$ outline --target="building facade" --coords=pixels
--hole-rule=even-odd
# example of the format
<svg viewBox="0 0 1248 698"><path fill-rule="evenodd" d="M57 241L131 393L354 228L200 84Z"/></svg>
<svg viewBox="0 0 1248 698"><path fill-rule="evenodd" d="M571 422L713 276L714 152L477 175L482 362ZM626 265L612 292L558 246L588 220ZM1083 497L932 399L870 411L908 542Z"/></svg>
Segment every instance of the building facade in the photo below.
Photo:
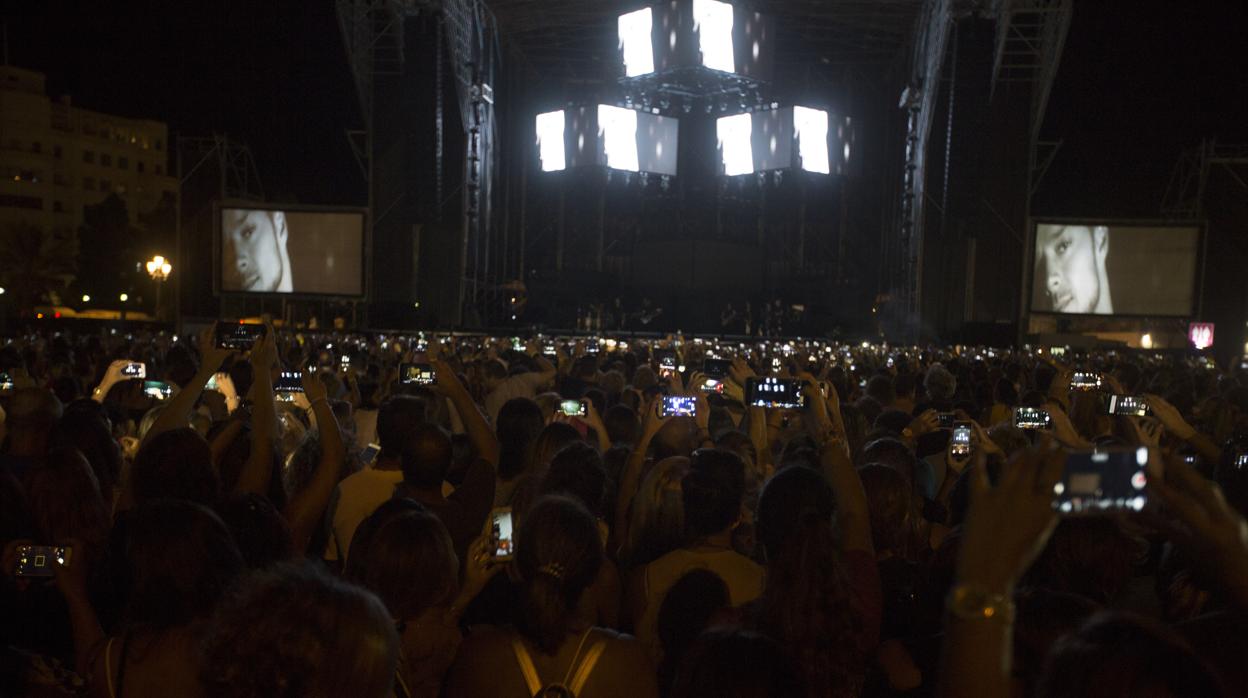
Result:
<svg viewBox="0 0 1248 698"><path fill-rule="evenodd" d="M31 222L53 231L77 229L83 222L85 207L97 204L113 192L124 200L132 222L156 208L164 196L178 196L178 182L170 171L168 128L163 122L104 114L73 106L67 96L55 101L47 96L44 74L11 66L0 66L0 232L11 222Z"/></svg>

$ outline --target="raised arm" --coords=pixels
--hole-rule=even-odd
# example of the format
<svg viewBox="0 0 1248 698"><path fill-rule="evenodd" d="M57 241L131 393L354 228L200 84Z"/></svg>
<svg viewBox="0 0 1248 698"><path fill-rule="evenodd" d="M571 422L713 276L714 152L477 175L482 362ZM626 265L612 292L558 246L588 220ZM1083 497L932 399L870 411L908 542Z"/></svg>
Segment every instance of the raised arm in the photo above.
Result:
<svg viewBox="0 0 1248 698"><path fill-rule="evenodd" d="M437 389L450 400L463 423L468 436L480 457L493 465L498 466L500 448L497 438L480 409L473 400L469 392L449 365L441 359L433 359L432 364L435 372Z"/></svg>
<svg viewBox="0 0 1248 698"><path fill-rule="evenodd" d="M307 548L310 540L321 523L330 498L339 481L346 458L345 449L338 423L327 398L326 388L317 375L304 372L303 377L304 390L316 419L321 448L321 458L316 471L308 485L289 502L284 513L291 528L295 552L301 555Z"/></svg>
<svg viewBox="0 0 1248 698"><path fill-rule="evenodd" d="M1146 402L1155 415L1172 435L1194 447L1205 460L1211 463L1217 463L1221 456L1221 450L1209 437L1195 429L1184 419L1176 408L1159 396L1150 394L1145 396Z"/></svg>
<svg viewBox="0 0 1248 698"><path fill-rule="evenodd" d="M651 442L660 429L666 424L670 417L659 417L657 405L659 398L657 397L644 406L642 434L635 448L630 454L621 477L615 513L615 529L616 541L627 541L631 504L641 481L641 472L646 460L647 451Z"/></svg>
<svg viewBox="0 0 1248 698"><path fill-rule="evenodd" d="M267 495L273 468L273 448L277 420L271 371L277 363L276 340L274 330L270 326L264 337L259 340L251 354L251 362L253 378L250 394L252 401L252 440L249 458L234 489L234 494L253 493Z"/></svg>
<svg viewBox="0 0 1248 698"><path fill-rule="evenodd" d="M231 350L217 348L214 344L215 325L200 335L200 348L202 359L198 372L178 393L170 399L145 436L143 443L146 443L160 433L187 426L192 412L206 384L228 358L234 354Z"/></svg>
<svg viewBox="0 0 1248 698"><path fill-rule="evenodd" d="M847 551L856 550L865 552L874 557L874 550L870 525L870 516L865 489L850 456L847 442L834 425L828 414L819 388L813 380L808 378L805 390L808 408L806 413L808 430L819 445L821 468L836 497L838 524L843 536L843 548Z"/></svg>

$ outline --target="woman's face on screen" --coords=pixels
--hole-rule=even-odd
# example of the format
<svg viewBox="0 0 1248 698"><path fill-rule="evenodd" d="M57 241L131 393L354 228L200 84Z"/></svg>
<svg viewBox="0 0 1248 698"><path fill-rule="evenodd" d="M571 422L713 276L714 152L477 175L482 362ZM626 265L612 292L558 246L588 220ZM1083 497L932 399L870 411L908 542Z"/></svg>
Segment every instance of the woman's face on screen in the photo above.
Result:
<svg viewBox="0 0 1248 698"><path fill-rule="evenodd" d="M1091 228L1086 226L1046 226L1039 230L1039 245L1043 258L1046 277L1045 289L1054 311L1065 313L1092 313L1096 308L1101 291L1093 233Z"/></svg>
<svg viewBox="0 0 1248 698"><path fill-rule="evenodd" d="M281 250L282 241L279 236L279 222L275 213L261 210L229 210L224 213L225 262L227 275L231 276L234 282L229 287L249 291L276 291L282 279L283 269Z"/></svg>

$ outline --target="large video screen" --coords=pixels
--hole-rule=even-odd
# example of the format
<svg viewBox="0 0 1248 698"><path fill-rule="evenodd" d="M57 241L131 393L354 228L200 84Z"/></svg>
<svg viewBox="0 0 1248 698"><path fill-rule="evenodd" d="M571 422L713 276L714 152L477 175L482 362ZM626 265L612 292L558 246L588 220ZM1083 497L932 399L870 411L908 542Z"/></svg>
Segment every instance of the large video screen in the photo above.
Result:
<svg viewBox="0 0 1248 698"><path fill-rule="evenodd" d="M364 295L364 271L365 217L361 210L327 211L240 207L223 207L220 212L219 244L220 256L220 288L222 292L358 296Z"/></svg>
<svg viewBox="0 0 1248 698"><path fill-rule="evenodd" d="M842 119L834 119L826 110L797 106L722 117L717 120L717 137L721 160L721 174L734 176L781 169L794 168L821 174L845 174L845 162L842 157L848 158L848 142L843 140L847 131Z"/></svg>
<svg viewBox="0 0 1248 698"><path fill-rule="evenodd" d="M760 13L720 0L683 0L666 2L619 15L617 19L617 34L619 55L625 77L631 78L678 69L700 67L764 81L770 81L774 66L772 40L774 22Z"/></svg>
<svg viewBox="0 0 1248 698"><path fill-rule="evenodd" d="M598 105L598 123L601 163L610 168L636 172L645 172L675 176L677 172L677 156L679 132L679 122L676 118L665 117L641 111L606 105Z"/></svg>
<svg viewBox="0 0 1248 698"><path fill-rule="evenodd" d="M1033 312L1072 314L1182 316L1192 315L1200 234L1199 227L1187 226L1068 222L1038 222L1034 232L1034 269L1031 306Z"/></svg>

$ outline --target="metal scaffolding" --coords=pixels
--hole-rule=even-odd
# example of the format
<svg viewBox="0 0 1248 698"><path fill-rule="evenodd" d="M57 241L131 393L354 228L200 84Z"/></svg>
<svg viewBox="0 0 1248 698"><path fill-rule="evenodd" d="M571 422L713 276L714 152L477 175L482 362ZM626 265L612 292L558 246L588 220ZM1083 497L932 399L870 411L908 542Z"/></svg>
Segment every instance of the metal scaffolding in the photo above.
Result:
<svg viewBox="0 0 1248 698"><path fill-rule="evenodd" d="M1162 214L1168 218L1182 220L1199 220L1203 213L1206 186L1211 172L1215 166L1223 168L1233 180L1248 193L1248 144L1219 144L1210 139L1204 141L1198 146L1187 149L1182 152L1176 165L1162 203Z"/></svg>
<svg viewBox="0 0 1248 698"><path fill-rule="evenodd" d="M1063 51L1072 13L1072 0L996 0L994 11L997 18L997 30L993 72L993 91L1001 83L1031 83L1033 87L1032 102L1031 137L1033 145L1038 136Z"/></svg>

